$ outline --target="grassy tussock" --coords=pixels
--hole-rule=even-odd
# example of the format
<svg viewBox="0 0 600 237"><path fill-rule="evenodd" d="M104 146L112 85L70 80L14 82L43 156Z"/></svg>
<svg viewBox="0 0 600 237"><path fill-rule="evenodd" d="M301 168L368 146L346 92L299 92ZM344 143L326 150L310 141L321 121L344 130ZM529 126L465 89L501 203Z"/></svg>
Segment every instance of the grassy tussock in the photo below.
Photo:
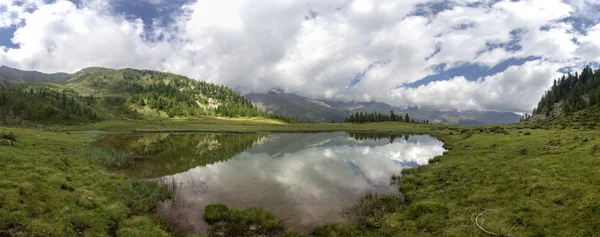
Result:
<svg viewBox="0 0 600 237"><path fill-rule="evenodd" d="M240 209L231 209L222 204L213 204L206 206L204 217L207 222L211 225L209 232L209 236L275 236L283 232L283 225L280 219L270 212L263 208L259 207L252 207ZM285 233L288 236L294 236L298 234L297 232L290 231Z"/></svg>
<svg viewBox="0 0 600 237"><path fill-rule="evenodd" d="M398 195L381 195L373 192L369 192L361 197L356 205L346 208L345 212L350 219L356 221L357 223L366 227L379 227L382 225L382 221L386 214L393 213L401 209L404 205L402 197Z"/></svg>
<svg viewBox="0 0 600 237"><path fill-rule="evenodd" d="M87 158L94 162L99 164L104 167L109 168L125 169L129 168L133 168L135 165L135 161L133 157L127 153L123 151L110 147L88 147L80 150L79 155L83 157Z"/></svg>
<svg viewBox="0 0 600 237"><path fill-rule="evenodd" d="M2 131L4 132L0 133L0 139L4 139L14 141L16 141L16 134L15 136L14 132Z"/></svg>

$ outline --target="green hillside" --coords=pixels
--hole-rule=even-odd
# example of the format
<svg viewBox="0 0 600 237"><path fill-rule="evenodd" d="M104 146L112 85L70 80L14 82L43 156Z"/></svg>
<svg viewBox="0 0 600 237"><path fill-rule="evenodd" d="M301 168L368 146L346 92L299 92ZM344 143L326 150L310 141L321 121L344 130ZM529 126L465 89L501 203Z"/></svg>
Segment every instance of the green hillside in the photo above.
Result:
<svg viewBox="0 0 600 237"><path fill-rule="evenodd" d="M45 82L51 82L61 84L65 82L68 78L70 74L63 73L47 74L35 71L25 71L4 66L0 66L0 87L6 87L12 84L26 83Z"/></svg>
<svg viewBox="0 0 600 237"><path fill-rule="evenodd" d="M72 124L85 123L103 120L172 118L177 117L187 118L200 116L219 117L263 117L281 120L287 122L294 122L294 119L265 112L257 108L247 99L227 87L191 79L180 75L148 70L123 69L117 70L102 68L87 68L58 80L56 74L45 74L37 72L26 72L2 66L2 71L14 71L24 75L35 75L34 79L18 80L14 77L4 80L7 82L0 89L0 125L9 126L26 126L32 124Z"/></svg>

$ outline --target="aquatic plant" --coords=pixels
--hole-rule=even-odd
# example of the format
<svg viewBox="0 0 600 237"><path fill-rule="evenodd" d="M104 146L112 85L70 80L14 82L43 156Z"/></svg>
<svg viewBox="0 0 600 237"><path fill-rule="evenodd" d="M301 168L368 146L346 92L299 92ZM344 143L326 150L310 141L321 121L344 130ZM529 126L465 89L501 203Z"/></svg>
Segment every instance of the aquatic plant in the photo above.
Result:
<svg viewBox="0 0 600 237"><path fill-rule="evenodd" d="M119 169L132 168L136 165L133 157L127 153L112 147L102 147L100 148L87 148L80 150L80 155L89 159L107 168L117 168Z"/></svg>

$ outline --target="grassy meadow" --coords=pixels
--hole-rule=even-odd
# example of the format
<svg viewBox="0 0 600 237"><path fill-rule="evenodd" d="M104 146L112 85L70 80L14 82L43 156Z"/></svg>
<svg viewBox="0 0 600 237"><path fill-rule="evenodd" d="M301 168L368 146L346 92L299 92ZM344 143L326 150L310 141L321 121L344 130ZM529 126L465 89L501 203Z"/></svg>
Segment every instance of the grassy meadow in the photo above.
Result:
<svg viewBox="0 0 600 237"><path fill-rule="evenodd" d="M486 231L504 236L593 236L600 232L600 168L600 135L597 131L571 128L557 129L531 129L521 125L467 127L397 123L351 124L285 124L257 119L206 119L193 120L109 121L82 126L59 127L60 133L27 129L0 128L2 134L14 134L14 145L0 145L0 236L165 236L174 235L161 221L155 210L159 202L169 198L168 188L149 181L138 180L106 172L108 168L135 166L125 154L110 150L92 150L88 147L106 133L139 131L148 132L172 131L201 132L286 132L351 131L375 131L431 134L444 142L448 152L431 160L429 165L403 171L397 182L405 197L367 195L354 207L349 207L352 221L342 225L318 227L314 232L314 236L490 236ZM218 218L233 218L244 221L248 219L242 213L253 213L272 223L278 223L264 212L239 210ZM300 236L296 231L281 232L285 236Z"/></svg>
<svg viewBox="0 0 600 237"><path fill-rule="evenodd" d="M0 207L0 236L169 236L166 226L162 225L155 210L159 202L170 197L167 188L150 181L130 179L120 175L115 175L105 172L101 161L93 160L99 156L87 156L86 147L102 135L95 132L76 133L72 134L22 129L0 128L0 132L13 133L15 137L14 145L0 146Z"/></svg>

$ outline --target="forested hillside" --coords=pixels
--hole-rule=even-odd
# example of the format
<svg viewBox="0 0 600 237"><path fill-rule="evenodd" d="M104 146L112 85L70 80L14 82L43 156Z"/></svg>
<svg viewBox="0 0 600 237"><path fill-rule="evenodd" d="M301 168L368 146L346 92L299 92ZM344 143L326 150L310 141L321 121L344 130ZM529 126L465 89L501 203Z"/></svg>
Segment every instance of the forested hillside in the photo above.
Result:
<svg viewBox="0 0 600 237"><path fill-rule="evenodd" d="M287 122L296 122L293 118L277 115L260 110L245 98L227 87L195 80L179 75L155 71L128 69L116 70L101 68L87 68L72 75L64 74L47 74L36 72L27 72L3 67L3 71L18 73L13 75L35 75L31 80L16 80L20 77L5 77L5 83L0 88L0 125L11 126L22 126L30 124L70 124L119 119L143 119L209 116L228 117L263 117L281 120ZM68 75L60 84L57 83L57 75ZM28 83L33 80L38 83Z"/></svg>
<svg viewBox="0 0 600 237"><path fill-rule="evenodd" d="M25 123L32 123L43 124L67 122L72 123L90 122L100 120L95 110L93 106L97 105L96 100L92 97L83 98L75 94L72 90L64 89L59 89L50 85L31 85L24 87L15 87L7 89L0 89L0 125L28 125Z"/></svg>
<svg viewBox="0 0 600 237"><path fill-rule="evenodd" d="M588 108L596 106L600 104L600 69L593 71L591 67L587 66L581 73L569 74L565 75L560 78L555 80L551 88L544 94L537 107L533 111L533 115L541 115L547 117L566 115Z"/></svg>

